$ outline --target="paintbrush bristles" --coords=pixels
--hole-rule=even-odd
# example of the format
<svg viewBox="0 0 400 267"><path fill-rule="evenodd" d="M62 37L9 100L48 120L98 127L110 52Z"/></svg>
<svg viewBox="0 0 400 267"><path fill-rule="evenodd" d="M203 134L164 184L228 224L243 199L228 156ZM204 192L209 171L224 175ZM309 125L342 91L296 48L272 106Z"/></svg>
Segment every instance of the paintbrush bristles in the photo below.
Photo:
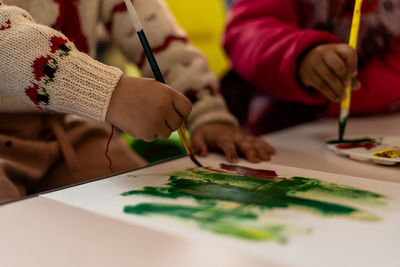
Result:
<svg viewBox="0 0 400 267"><path fill-rule="evenodd" d="M177 130L177 131L179 135L185 149L187 154L189 155L191 159L198 167L202 167L202 164L196 159L189 143L185 133L185 131L182 127Z"/></svg>
<svg viewBox="0 0 400 267"><path fill-rule="evenodd" d="M131 4L131 0L124 0L126 6L134 27L137 32L141 31L143 28L136 12L135 7L134 9L132 2Z"/></svg>

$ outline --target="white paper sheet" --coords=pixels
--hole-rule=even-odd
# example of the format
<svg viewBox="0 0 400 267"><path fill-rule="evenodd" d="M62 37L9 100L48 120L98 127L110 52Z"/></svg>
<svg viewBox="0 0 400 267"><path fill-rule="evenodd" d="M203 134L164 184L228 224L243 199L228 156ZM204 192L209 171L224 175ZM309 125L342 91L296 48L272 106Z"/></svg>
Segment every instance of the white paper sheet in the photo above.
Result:
<svg viewBox="0 0 400 267"><path fill-rule="evenodd" d="M192 223L169 217L148 217L123 213L124 206L146 202L169 203L187 205L196 203L195 199L185 198L172 199L155 198L138 195L126 197L119 195L124 192L149 186L159 187L166 183L169 178L168 173L194 167L189 158L185 157L122 175L42 195L42 197L51 199L119 220L141 225L157 231L162 231L197 240L201 239L211 242L219 242L223 245L246 252L269 263L273 262L290 266L400 266L400 216L400 184L391 183L340 175L264 163L258 164L251 164L243 161L239 165L262 169L273 169L281 176L288 177L299 176L316 178L325 181L354 187L385 195L388 199L385 206L376 206L353 203L353 206L381 217L383 221L371 222L351 219L335 216L324 216L294 209L275 209L265 212L263 219L270 223L282 224L288 226L287 236L289 240L284 244L272 241L253 241L230 236L216 234L197 227ZM216 167L224 160L219 156L213 155L205 159L199 160L206 166Z"/></svg>

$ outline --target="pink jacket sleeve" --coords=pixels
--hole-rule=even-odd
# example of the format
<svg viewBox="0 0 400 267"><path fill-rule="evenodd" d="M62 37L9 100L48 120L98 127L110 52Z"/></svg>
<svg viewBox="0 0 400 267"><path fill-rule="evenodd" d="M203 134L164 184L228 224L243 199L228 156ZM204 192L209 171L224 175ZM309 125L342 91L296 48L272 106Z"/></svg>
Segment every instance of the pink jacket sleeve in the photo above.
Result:
<svg viewBox="0 0 400 267"><path fill-rule="evenodd" d="M369 58L369 59L365 67L360 71L357 78L361 83L361 89L353 92L351 102L351 113L356 114L364 114L380 112L385 112L398 111L400 108L400 37L396 37L391 42L387 53ZM338 115L339 105L335 103L330 105L328 112L331 115Z"/></svg>
<svg viewBox="0 0 400 267"><path fill-rule="evenodd" d="M335 43L340 41L334 35L321 31L299 28L298 0L237 0L231 10L230 19L225 32L224 46L234 68L239 74L258 88L275 97L284 100L316 105L326 103L327 99L315 91L302 88L297 80L297 62L299 57L305 51L318 44L325 43Z"/></svg>

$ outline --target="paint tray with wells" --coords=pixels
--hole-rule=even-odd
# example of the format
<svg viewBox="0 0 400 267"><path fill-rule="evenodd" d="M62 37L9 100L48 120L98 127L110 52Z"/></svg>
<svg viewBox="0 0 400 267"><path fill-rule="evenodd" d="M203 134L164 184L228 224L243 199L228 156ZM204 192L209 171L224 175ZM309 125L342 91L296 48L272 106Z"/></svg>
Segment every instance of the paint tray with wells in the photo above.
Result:
<svg viewBox="0 0 400 267"><path fill-rule="evenodd" d="M380 164L385 165L392 166L396 165L400 163L400 136L392 136L388 137L372 137L354 138L346 139L342 141L334 140L330 140L326 142L326 146L328 149L341 156L348 157L355 160L362 161L372 162L376 164Z"/></svg>

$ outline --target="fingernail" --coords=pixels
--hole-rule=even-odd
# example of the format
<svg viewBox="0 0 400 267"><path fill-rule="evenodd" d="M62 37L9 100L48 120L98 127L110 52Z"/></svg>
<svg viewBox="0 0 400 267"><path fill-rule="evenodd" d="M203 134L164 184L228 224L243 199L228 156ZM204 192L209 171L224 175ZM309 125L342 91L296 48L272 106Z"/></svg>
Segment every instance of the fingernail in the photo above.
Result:
<svg viewBox="0 0 400 267"><path fill-rule="evenodd" d="M238 161L238 157L234 154L231 154L230 156L230 160L233 162L237 162Z"/></svg>
<svg viewBox="0 0 400 267"><path fill-rule="evenodd" d="M352 75L353 77L354 75L354 77L358 75L358 71L356 70Z"/></svg>
<svg viewBox="0 0 400 267"><path fill-rule="evenodd" d="M348 87L350 84L349 80L348 82L347 80L344 84L345 87Z"/></svg>

